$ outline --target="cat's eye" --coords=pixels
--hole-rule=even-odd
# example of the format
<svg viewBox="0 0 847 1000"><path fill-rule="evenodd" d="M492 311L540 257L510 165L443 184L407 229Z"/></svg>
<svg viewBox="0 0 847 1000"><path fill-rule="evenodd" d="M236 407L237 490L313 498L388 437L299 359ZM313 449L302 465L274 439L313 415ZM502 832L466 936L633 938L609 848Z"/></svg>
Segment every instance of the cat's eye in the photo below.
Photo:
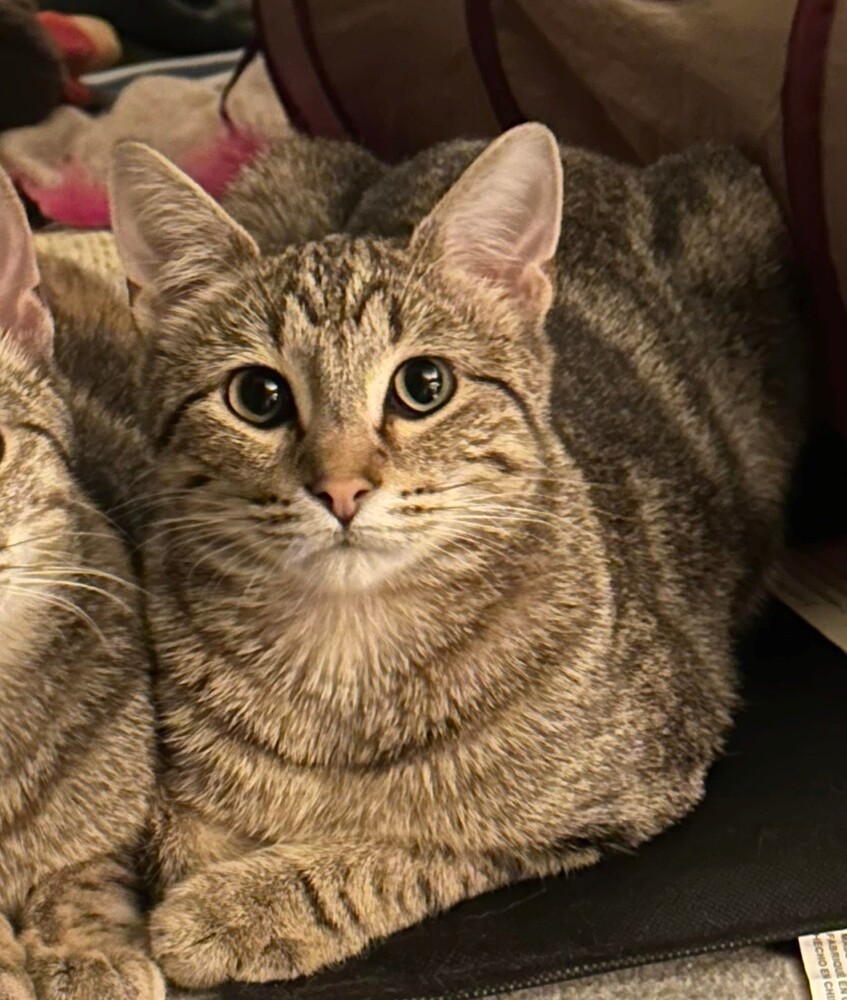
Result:
<svg viewBox="0 0 847 1000"><path fill-rule="evenodd" d="M233 413L245 421L264 428L274 427L296 419L296 407L292 391L286 379L280 374L272 369L262 366L253 366L238 370L231 376L226 391L226 401Z"/></svg>
<svg viewBox="0 0 847 1000"><path fill-rule="evenodd" d="M455 377L449 365L441 359L429 357L416 357L407 361L398 368L392 379L391 393L395 407L406 418L420 418L433 413L449 401L455 391L456 383Z"/></svg>

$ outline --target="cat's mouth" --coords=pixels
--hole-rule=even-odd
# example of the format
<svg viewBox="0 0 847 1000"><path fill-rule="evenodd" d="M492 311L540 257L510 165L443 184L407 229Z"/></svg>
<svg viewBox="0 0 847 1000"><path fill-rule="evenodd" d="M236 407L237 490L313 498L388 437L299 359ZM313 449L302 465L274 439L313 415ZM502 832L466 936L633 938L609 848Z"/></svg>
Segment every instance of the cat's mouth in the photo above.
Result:
<svg viewBox="0 0 847 1000"><path fill-rule="evenodd" d="M305 568L312 583L320 589L336 591L342 590L359 591L377 586L409 564L409 555L396 546L378 545L372 541L360 539L345 533L332 541L326 548L312 554Z"/></svg>

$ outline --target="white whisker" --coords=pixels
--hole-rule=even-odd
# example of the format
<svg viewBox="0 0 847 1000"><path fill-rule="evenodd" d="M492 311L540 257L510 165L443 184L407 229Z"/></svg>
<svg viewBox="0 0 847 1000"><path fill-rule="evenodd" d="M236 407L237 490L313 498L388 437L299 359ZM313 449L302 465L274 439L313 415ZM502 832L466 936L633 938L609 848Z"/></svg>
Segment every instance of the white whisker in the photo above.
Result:
<svg viewBox="0 0 847 1000"><path fill-rule="evenodd" d="M21 586L14 584L4 584L2 589L9 593L13 593L65 611L85 622L91 629L105 647L109 649L109 644L103 633L92 618L76 604L53 593L47 594L43 591L26 586Z"/></svg>
<svg viewBox="0 0 847 1000"><path fill-rule="evenodd" d="M20 574L16 574L16 579L25 584L42 585L46 587L59 587L93 593L110 600L128 613L133 614L135 610L121 598L103 588L71 580L53 577L44 577L34 574Z"/></svg>

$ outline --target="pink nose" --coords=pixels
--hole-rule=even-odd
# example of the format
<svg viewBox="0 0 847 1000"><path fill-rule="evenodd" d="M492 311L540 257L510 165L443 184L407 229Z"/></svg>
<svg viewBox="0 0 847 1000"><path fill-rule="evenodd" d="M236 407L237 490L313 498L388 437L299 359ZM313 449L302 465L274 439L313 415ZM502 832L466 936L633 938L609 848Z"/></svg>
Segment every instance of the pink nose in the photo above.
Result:
<svg viewBox="0 0 847 1000"><path fill-rule="evenodd" d="M364 499L374 488L372 483L361 477L351 477L347 478L324 478L311 487L311 491L333 514L344 526L348 525L356 515Z"/></svg>

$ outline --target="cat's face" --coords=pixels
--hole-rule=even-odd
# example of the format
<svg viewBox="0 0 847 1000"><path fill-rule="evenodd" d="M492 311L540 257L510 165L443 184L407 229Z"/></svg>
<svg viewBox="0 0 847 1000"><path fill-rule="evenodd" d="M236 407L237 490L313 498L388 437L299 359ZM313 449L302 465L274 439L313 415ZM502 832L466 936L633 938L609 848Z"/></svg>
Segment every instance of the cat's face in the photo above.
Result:
<svg viewBox="0 0 847 1000"><path fill-rule="evenodd" d="M361 589L409 575L436 581L447 571L479 570L539 516L551 484L545 479L543 446L533 426L543 408L543 360L531 349L539 343L532 337L497 338L470 309L453 308L418 278L405 285L410 272L403 252L339 239L255 264L242 283L217 287L205 313L212 323L180 322L158 353L150 374L159 417L156 426L163 489L176 491L167 506L190 520L174 526L172 542L184 531L192 546L206 535L206 564L243 568L246 577L275 573L319 589Z"/></svg>
<svg viewBox="0 0 847 1000"><path fill-rule="evenodd" d="M44 620L75 597L63 581L73 576L73 567L78 563L76 526L80 496L71 471L68 450L69 431L64 406L48 379L17 350L0 341L0 645L5 650L31 639Z"/></svg>
<svg viewBox="0 0 847 1000"><path fill-rule="evenodd" d="M36 636L45 618L74 599L64 584L77 560L75 527L80 493L74 482L69 459L69 427L66 409L48 373L52 343L52 323L37 294L38 273L24 212L7 179L0 174L0 648L7 657Z"/></svg>
<svg viewBox="0 0 847 1000"><path fill-rule="evenodd" d="M215 263L201 259L201 247L169 243L164 214L147 224L130 206L134 229L118 214L118 231L131 279L140 286L138 315L155 341L149 372L151 426L158 445L161 494L155 533L162 543L191 562L191 574L227 577L262 595L293 583L299 591L345 593L482 576L522 541L530 542L561 487L547 474L545 426L548 357L540 328L551 292L540 267L555 247L560 212L557 151L547 138L536 134L527 159L550 204L505 192L497 239L512 238L487 249L480 262L449 227L455 221L472 231L474 222L461 215L467 200L478 201L477 187L497 185L488 168L443 219L437 210L409 247L337 237L260 259L247 236L182 182L180 194L196 204L180 206L187 213L205 211L205 221L231 253ZM143 271L159 238L162 269L154 276ZM522 250L521 237L532 224L539 230ZM509 181L514 182L514 155L504 167ZM480 228L491 234L490 214Z"/></svg>

